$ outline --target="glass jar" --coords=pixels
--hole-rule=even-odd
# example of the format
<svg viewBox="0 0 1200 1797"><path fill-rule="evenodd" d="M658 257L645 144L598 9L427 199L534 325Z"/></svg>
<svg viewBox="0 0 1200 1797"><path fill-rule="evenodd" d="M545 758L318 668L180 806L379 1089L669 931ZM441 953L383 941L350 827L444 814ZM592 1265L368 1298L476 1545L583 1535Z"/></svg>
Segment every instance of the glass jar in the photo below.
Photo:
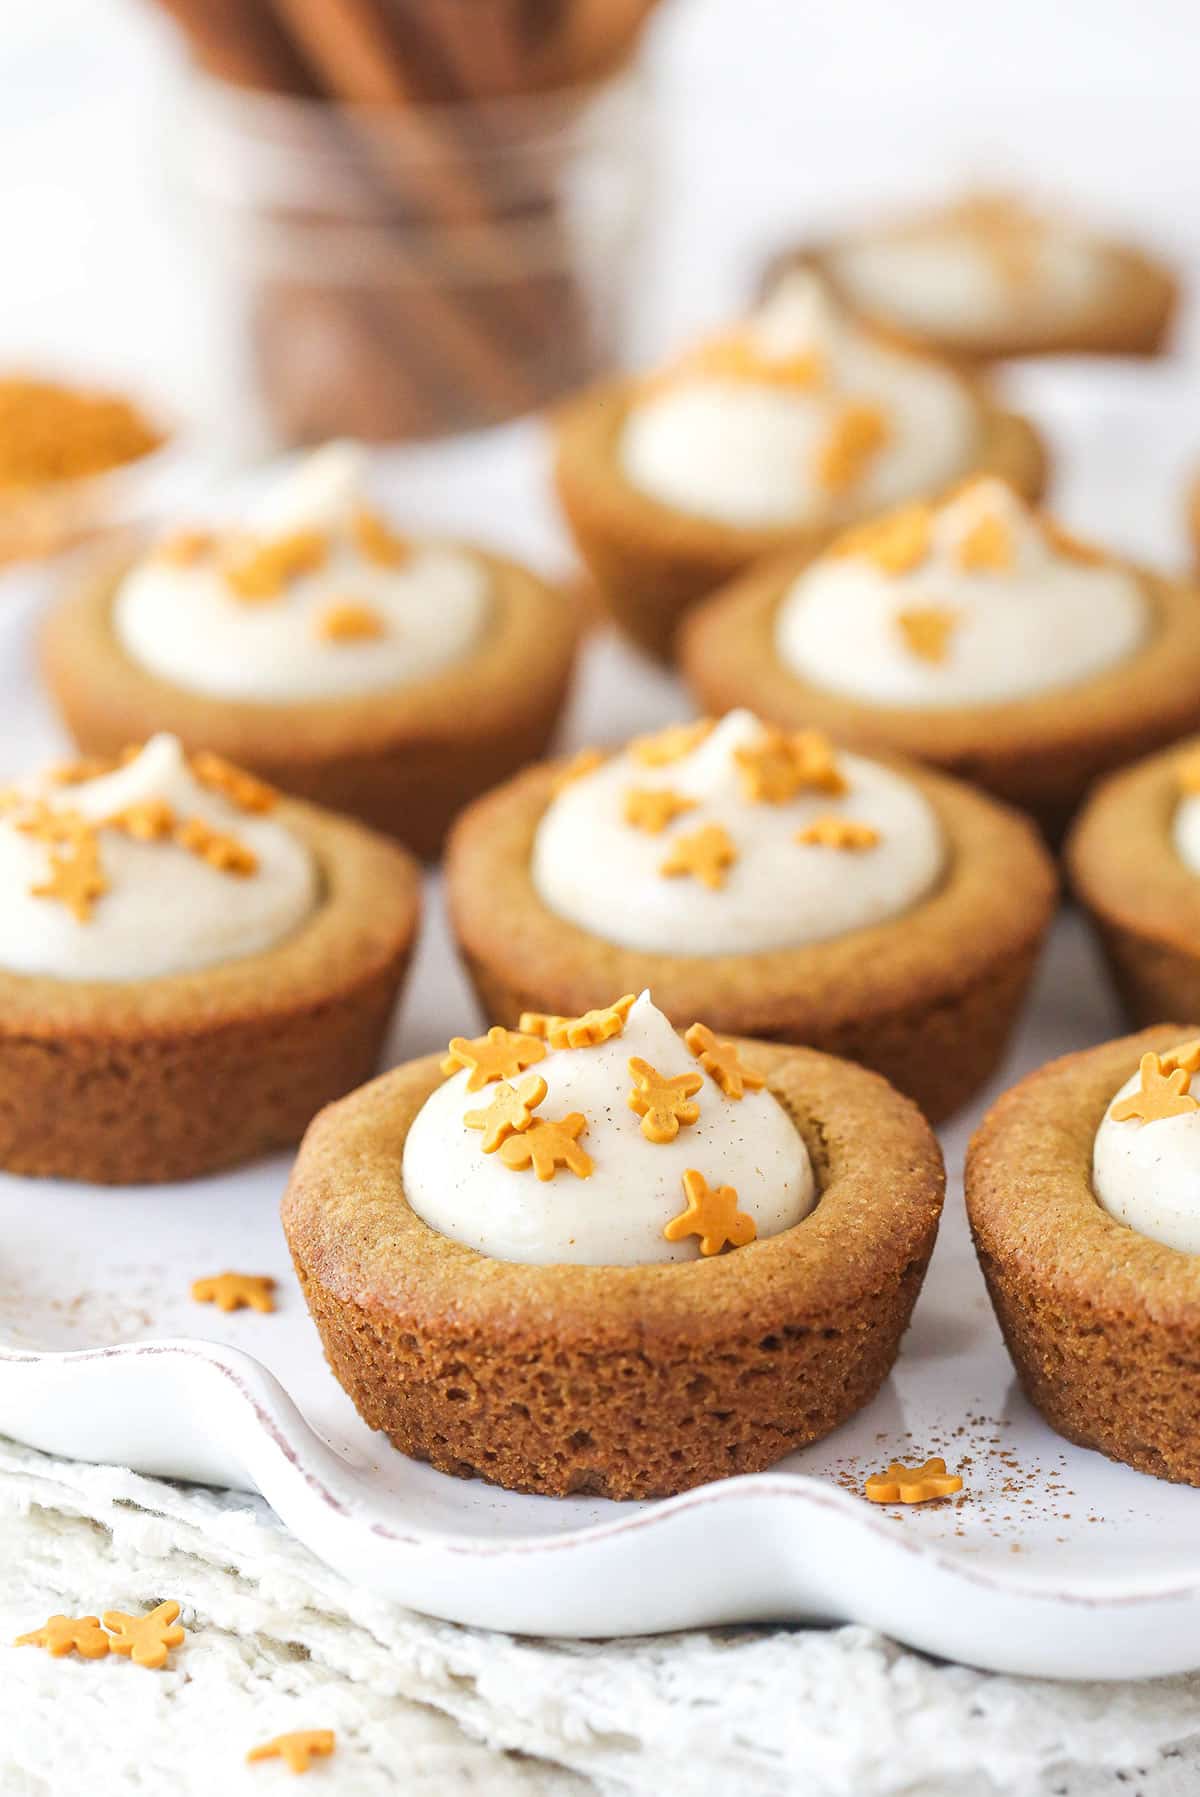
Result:
<svg viewBox="0 0 1200 1797"><path fill-rule="evenodd" d="M222 258L241 360L273 437L284 443L306 443L344 434L378 442L471 430L539 408L621 361L649 191L647 108L642 76L633 65L596 86L466 104L396 108L355 107L243 89L198 76L188 164L208 225L208 254Z"/></svg>

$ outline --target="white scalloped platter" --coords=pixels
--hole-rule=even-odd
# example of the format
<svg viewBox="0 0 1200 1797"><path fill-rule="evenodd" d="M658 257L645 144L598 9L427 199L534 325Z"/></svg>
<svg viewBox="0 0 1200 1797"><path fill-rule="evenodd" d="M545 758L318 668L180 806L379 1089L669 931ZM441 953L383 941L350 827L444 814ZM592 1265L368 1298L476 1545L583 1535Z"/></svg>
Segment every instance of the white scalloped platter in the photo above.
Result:
<svg viewBox="0 0 1200 1797"><path fill-rule="evenodd" d="M1200 1493L1142 1476L1056 1438L1020 1397L966 1237L958 1172L967 1134L982 1105L944 1137L953 1179L940 1242L895 1374L855 1421L764 1475L732 1479L654 1505L528 1498L445 1477L402 1456L363 1426L326 1367L290 1268L276 1212L289 1165L285 1157L221 1178L172 1187L110 1191L0 1177L0 1430L45 1450L178 1478L259 1489L289 1529L330 1564L415 1608L458 1621L535 1634L610 1635L752 1620L857 1620L942 1657L1023 1674L1118 1679L1200 1666ZM1052 1055L1116 1034L1120 1023L1080 919L1061 920L1012 1056L995 1091ZM1180 410L1158 398L1138 409L1118 374L1107 385L1107 416L1093 483L1067 513L1079 527L1117 517L1129 548L1167 552L1166 532L1132 510L1113 434L1133 411L1145 427L1132 441L1144 490L1166 491L1167 459L1147 455L1147 441L1177 442L1168 473L1176 480L1184 448L1157 421ZM613 738L687 712L679 689L602 637L592 644L568 734L573 741ZM390 1048L394 1061L425 1052L478 1021L446 937L433 881L426 935ZM36 585L10 580L0 632L0 699L8 724L0 777L57 746L30 676L29 641ZM938 1453L964 1475L962 1498L920 1509L878 1508L862 1498L863 1477L892 1459ZM279 1279L278 1311L224 1315L188 1299L191 1280L232 1266ZM528 443L510 454L517 474L479 483L470 521L513 515L514 483L534 481ZM1073 425L1074 389L1041 378L1040 397L1083 460L1094 438ZM544 519L527 545L547 560L557 547ZM412 479L397 490L419 517L425 489Z"/></svg>

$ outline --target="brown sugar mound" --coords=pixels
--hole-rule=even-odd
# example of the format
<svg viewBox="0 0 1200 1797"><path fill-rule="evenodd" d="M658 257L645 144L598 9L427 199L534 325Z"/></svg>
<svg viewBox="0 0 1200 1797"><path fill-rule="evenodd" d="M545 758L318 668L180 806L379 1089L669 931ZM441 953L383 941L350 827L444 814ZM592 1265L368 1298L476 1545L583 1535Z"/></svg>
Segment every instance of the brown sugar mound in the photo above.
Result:
<svg viewBox="0 0 1200 1797"><path fill-rule="evenodd" d="M0 488L25 488L94 475L136 459L159 447L164 438L131 402L115 394L75 388L29 377L11 376L0 380Z"/></svg>

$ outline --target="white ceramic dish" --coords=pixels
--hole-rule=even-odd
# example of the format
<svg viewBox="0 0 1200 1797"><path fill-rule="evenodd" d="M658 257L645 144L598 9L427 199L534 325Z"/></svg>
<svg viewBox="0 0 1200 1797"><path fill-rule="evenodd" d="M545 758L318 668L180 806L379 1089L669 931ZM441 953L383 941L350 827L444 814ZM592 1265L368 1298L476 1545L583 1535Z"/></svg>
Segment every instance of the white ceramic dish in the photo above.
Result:
<svg viewBox="0 0 1200 1797"><path fill-rule="evenodd" d="M290 1270L276 1214L287 1160L176 1188L100 1192L58 1183L0 1178L0 1430L51 1452L126 1463L144 1472L259 1489L296 1536L348 1575L437 1616L519 1632L606 1635L747 1620L857 1619L934 1654L1016 1673L1114 1679L1200 1666L1200 1493L1141 1476L1057 1439L1020 1398L966 1237L957 1172L970 1123L965 1119L945 1136L953 1183L934 1264L893 1379L860 1418L768 1474L722 1482L656 1505L528 1498L444 1477L401 1456L363 1426L325 1366ZM1079 919L1061 922L1016 1050L997 1089L1050 1056L1113 1034L1120 1026ZM615 737L686 711L679 691L606 640L593 644L571 734L579 740ZM444 934L435 894L418 968L391 1047L397 1060L427 1051L475 1019ZM50 748L48 721L31 691L27 620L16 607L0 640L0 692L11 768ZM891 1459L941 1453L964 1473L962 1501L921 1510L877 1509L861 1497L862 1478ZM225 1316L188 1298L191 1279L231 1267L280 1279L278 1312Z"/></svg>

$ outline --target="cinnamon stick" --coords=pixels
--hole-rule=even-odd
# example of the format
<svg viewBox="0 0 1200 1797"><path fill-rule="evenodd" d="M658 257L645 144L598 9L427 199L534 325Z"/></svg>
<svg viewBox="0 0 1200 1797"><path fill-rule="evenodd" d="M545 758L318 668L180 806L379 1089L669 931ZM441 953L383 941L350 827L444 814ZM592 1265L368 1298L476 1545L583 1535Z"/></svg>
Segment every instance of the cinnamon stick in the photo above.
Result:
<svg viewBox="0 0 1200 1797"><path fill-rule="evenodd" d="M349 428L366 437L412 433L525 411L593 372L584 298L571 274L559 193L562 130L569 130L569 100L534 152L522 105L490 107L479 102L581 79L626 51L653 0L323 0L159 0L184 26L202 65L232 83L315 99L298 117L317 134L316 165L329 186L301 211L289 205L274 218L301 267L261 276L253 325L265 386L288 435L314 437Z"/></svg>
<svg viewBox="0 0 1200 1797"><path fill-rule="evenodd" d="M306 172L311 165L321 171L311 202L302 208L288 202L277 210L259 208L249 244L252 257L251 278L257 288L253 336L264 381L271 387L272 410L287 434L309 439L349 429L338 423L339 407L380 417L390 407L396 419L392 435L429 435L447 402L448 383L428 354L413 354L412 339L398 338L392 295L378 288L369 252L381 234L377 202L364 173L361 154L338 109L324 102L266 115L266 150ZM286 403L283 389L290 378L298 388L296 405ZM247 141L252 155L256 146L253 114ZM326 430L298 421L324 418ZM377 425L363 435L387 435Z"/></svg>
<svg viewBox="0 0 1200 1797"><path fill-rule="evenodd" d="M195 59L209 74L237 86L305 97L317 96L319 88L285 32L281 31L267 0L158 0L158 4L183 28Z"/></svg>
<svg viewBox="0 0 1200 1797"><path fill-rule="evenodd" d="M286 18L312 67L319 68L328 91L351 106L379 109L348 113L348 125L366 148L371 165L399 195L407 223L425 224L440 235L439 252L446 264L446 337L460 344L474 378L484 372L486 339L501 335L499 358L511 360L508 345L515 336L537 344L558 323L530 304L514 257L479 178L487 159L464 154L446 110L427 103L447 93L446 73L426 35L418 36L412 10L389 8L385 0L275 0L281 18ZM455 296L467 291L475 296L455 319ZM525 385L519 411L534 404L534 392ZM482 340L467 354L467 338L473 333ZM494 368L489 383L506 380L503 370ZM469 234L454 235L458 225L473 227Z"/></svg>
<svg viewBox="0 0 1200 1797"><path fill-rule="evenodd" d="M464 4L462 0L425 0L423 15L429 36L439 49L453 97L461 101L484 101L521 94L527 87L527 64L523 0L491 0L485 5Z"/></svg>
<svg viewBox="0 0 1200 1797"><path fill-rule="evenodd" d="M265 404L272 425L286 442L311 444L340 433L371 441L391 436L418 437L431 433L440 419L440 404L408 380L401 363L383 351L371 326L368 309L352 303L355 296L342 292L334 294L311 283L264 280L252 292L249 320L250 341Z"/></svg>

